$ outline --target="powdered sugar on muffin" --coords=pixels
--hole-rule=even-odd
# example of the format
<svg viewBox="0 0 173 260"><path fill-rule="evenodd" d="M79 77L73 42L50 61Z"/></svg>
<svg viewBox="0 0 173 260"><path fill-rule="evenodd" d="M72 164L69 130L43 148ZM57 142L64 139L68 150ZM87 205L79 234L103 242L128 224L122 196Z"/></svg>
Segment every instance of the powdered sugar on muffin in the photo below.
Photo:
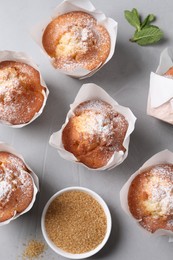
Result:
<svg viewBox="0 0 173 260"><path fill-rule="evenodd" d="M91 15L85 12L79 11L74 11L67 13L63 14L54 19L49 23L44 32L42 40L43 45L45 49L49 56L53 58L53 63L56 68L65 70L70 71L81 68L89 70L92 70L104 63L109 54L110 50L110 38L109 34L105 28L101 25L97 23L96 19Z"/></svg>
<svg viewBox="0 0 173 260"><path fill-rule="evenodd" d="M29 122L34 116L40 110L42 106L44 101L44 97L43 93L45 90L40 84L40 77L39 72L32 67L24 63L13 61L4 61L0 63L0 120L14 125L23 124Z"/></svg>
<svg viewBox="0 0 173 260"><path fill-rule="evenodd" d="M17 213L24 211L32 201L34 189L33 185L33 181L31 177L30 172L25 165L21 159L10 153L6 152L0 152L0 223L12 217Z"/></svg>
<svg viewBox="0 0 173 260"><path fill-rule="evenodd" d="M115 151L121 151L125 152L125 148L123 147L123 143L128 126L128 123L123 115L113 110L112 106L105 102L101 100L90 100L80 104L74 111L74 116L70 118L68 123L63 131L62 139L65 149L70 152L74 154L78 160L86 165L91 168L98 168L103 166L107 164L110 159Z"/></svg>
<svg viewBox="0 0 173 260"><path fill-rule="evenodd" d="M134 178L129 189L128 198L128 202L130 211L135 218L138 219L140 224L150 232L154 232L159 229L165 229L173 231L173 226L170 225L171 221L173 218L173 164L160 164L151 167L142 172Z"/></svg>

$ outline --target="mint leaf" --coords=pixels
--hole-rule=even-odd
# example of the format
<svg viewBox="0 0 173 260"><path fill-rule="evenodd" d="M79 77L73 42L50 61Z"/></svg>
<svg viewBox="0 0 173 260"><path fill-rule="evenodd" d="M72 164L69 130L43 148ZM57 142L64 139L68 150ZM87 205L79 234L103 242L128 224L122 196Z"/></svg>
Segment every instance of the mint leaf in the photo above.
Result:
<svg viewBox="0 0 173 260"><path fill-rule="evenodd" d="M130 39L131 42L135 42L140 45L142 46L156 43L157 42L161 39L163 38L163 34L162 30L158 27L154 25L151 24L156 18L154 14L150 14L143 20L145 21L141 21L141 18L137 10L138 9L133 8L132 11L126 10L124 12L125 17L130 24L134 27L136 28L133 38Z"/></svg>
<svg viewBox="0 0 173 260"><path fill-rule="evenodd" d="M141 29L145 27L146 26L150 25L151 22L155 20L156 16L155 18L155 15L151 14L149 14L142 23L141 25Z"/></svg>
<svg viewBox="0 0 173 260"><path fill-rule="evenodd" d="M133 38L131 40L132 42L136 42L140 45L143 46L155 43L159 41L163 36L163 33L158 27L154 26L149 26L146 28L144 28L140 31L136 31Z"/></svg>
<svg viewBox="0 0 173 260"><path fill-rule="evenodd" d="M125 10L124 13L126 20L134 27L139 31L140 29L141 24L140 22L140 18L138 13L136 9L134 9L131 11Z"/></svg>
<svg viewBox="0 0 173 260"><path fill-rule="evenodd" d="M136 8L134 8L133 7L132 12L139 20L140 23L140 17L138 12Z"/></svg>

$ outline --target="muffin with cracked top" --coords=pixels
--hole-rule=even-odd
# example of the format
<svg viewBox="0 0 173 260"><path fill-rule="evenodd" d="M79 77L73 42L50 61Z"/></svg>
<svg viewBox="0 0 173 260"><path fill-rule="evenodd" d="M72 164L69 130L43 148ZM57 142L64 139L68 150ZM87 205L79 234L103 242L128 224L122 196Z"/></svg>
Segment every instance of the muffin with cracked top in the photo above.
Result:
<svg viewBox="0 0 173 260"><path fill-rule="evenodd" d="M33 198L34 190L33 181L30 174L30 170L26 166L24 162L18 157L13 154L6 152L1 151L0 154L0 222L3 222L11 218L17 214L22 212L28 207L31 202Z"/></svg>
<svg viewBox="0 0 173 260"><path fill-rule="evenodd" d="M121 151L125 152L126 150L123 144L124 139L128 128L128 123L124 116L118 112L114 110L112 106L106 102L99 99L95 99L93 100L89 100L82 103L77 106L74 111L74 115L69 119L69 121L63 130L62 136L62 140L65 150L69 151L76 157L78 161L84 164L90 168L96 169L102 167L106 165L113 155L115 151Z"/></svg>
<svg viewBox="0 0 173 260"><path fill-rule="evenodd" d="M128 201L129 209L132 215L138 220L140 225L147 230L152 233L159 229L161 229L173 231L173 164L159 164L148 168L143 171L134 178L130 186L128 194Z"/></svg>
<svg viewBox="0 0 173 260"><path fill-rule="evenodd" d="M100 66L104 63L108 56L110 52L110 44L111 46L110 36L108 32L104 26L98 23L96 19L91 15L85 12L81 11L73 11L61 15L54 19L49 23L44 31L42 39L42 43L44 48L47 53L53 60L53 64L55 68L62 69L68 71L73 71L76 69L80 69L93 70Z"/></svg>
<svg viewBox="0 0 173 260"><path fill-rule="evenodd" d="M44 101L45 87L42 86L40 80L40 74L36 69L29 65L18 61L7 60L0 62L0 121L12 125L19 125L24 124L30 122L33 118L40 110L42 106Z"/></svg>

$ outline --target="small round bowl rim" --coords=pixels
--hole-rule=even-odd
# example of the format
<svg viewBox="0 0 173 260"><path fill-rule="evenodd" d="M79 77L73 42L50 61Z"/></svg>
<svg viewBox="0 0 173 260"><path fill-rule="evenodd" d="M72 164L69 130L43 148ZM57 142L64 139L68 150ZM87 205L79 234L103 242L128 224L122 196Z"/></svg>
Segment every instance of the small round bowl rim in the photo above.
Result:
<svg viewBox="0 0 173 260"><path fill-rule="evenodd" d="M91 256L97 253L103 248L107 241L110 235L112 226L112 221L110 212L108 207L104 200L95 192L87 188L83 187L73 186L75 187L71 187L65 188L57 192L49 199L44 208L43 211L41 218L41 227L44 239L52 250L56 253L64 257L72 259L83 259ZM93 197L93 198L97 200L97 201L102 207L105 213L107 221L107 229L104 238L100 244L94 249L90 251L84 253L78 254L73 254L65 251L57 247L50 239L46 231L45 224L45 217L47 210L49 206L55 198L59 196L59 195L68 191L74 191L76 190L85 192Z"/></svg>

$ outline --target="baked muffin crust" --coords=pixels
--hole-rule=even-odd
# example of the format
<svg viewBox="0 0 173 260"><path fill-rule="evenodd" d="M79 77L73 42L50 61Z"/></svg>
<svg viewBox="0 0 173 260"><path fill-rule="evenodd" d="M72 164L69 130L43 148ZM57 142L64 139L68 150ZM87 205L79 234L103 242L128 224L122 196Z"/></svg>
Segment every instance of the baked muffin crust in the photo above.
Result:
<svg viewBox="0 0 173 260"><path fill-rule="evenodd" d="M30 171L27 168L22 160L14 155L10 153L6 152L0 152L0 223L11 218L16 214L14 213L20 213L24 211L28 207L32 200L34 188L32 179L30 175Z"/></svg>
<svg viewBox="0 0 173 260"><path fill-rule="evenodd" d="M110 159L115 151L121 151L125 152L125 147L124 149L123 143L128 127L128 123L123 115L113 110L112 106L105 102L101 100L89 100L78 105L74 111L74 116L72 116L63 131L62 136L62 141L65 149L73 154L78 160L86 165L91 168L99 168L107 164Z"/></svg>
<svg viewBox="0 0 173 260"><path fill-rule="evenodd" d="M164 75L168 77L171 76L169 77L173 78L173 67L169 68L169 69Z"/></svg>
<svg viewBox="0 0 173 260"><path fill-rule="evenodd" d="M140 225L152 233L159 229L164 229L173 231L173 164L160 164L151 167L142 172L134 178L129 189L128 198L128 202L130 211L135 218L139 221Z"/></svg>
<svg viewBox="0 0 173 260"><path fill-rule="evenodd" d="M89 14L81 11L74 11L67 13L63 14L54 19L49 23L44 32L42 40L43 46L48 55L53 58L53 63L56 68L63 69L69 71L80 68L83 68L88 70L92 70L96 68L101 65L105 61L109 54L110 50L110 37L108 32L103 26L98 24L95 18Z"/></svg>
<svg viewBox="0 0 173 260"><path fill-rule="evenodd" d="M13 61L4 61L0 63L0 120L7 122L13 125L19 124L23 124L29 122L40 109L43 105L44 99L43 91L45 91L44 87L40 85L40 76L39 72L32 67L24 63Z"/></svg>

